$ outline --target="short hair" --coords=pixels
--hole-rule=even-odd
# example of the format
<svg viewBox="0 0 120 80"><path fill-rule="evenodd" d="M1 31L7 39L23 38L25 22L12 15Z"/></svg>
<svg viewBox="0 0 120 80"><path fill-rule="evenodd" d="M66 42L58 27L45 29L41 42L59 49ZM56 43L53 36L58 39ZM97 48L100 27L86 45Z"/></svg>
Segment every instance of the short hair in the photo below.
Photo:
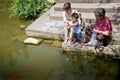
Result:
<svg viewBox="0 0 120 80"><path fill-rule="evenodd" d="M78 13L72 13L74 14L70 15L76 19L80 18L79 17Z"/></svg>
<svg viewBox="0 0 120 80"><path fill-rule="evenodd" d="M65 4L64 2L63 9L63 10L67 10L71 8L71 3L67 2Z"/></svg>
<svg viewBox="0 0 120 80"><path fill-rule="evenodd" d="M106 12L105 13L105 9L103 8L97 8L94 12L96 17L97 16L104 17Z"/></svg>

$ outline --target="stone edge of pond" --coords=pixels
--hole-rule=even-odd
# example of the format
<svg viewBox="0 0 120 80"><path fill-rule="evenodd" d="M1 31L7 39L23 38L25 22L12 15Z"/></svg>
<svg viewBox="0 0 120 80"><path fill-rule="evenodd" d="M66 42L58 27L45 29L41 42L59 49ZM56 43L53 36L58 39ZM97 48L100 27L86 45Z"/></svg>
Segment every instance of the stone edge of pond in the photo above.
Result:
<svg viewBox="0 0 120 80"><path fill-rule="evenodd" d="M27 43L25 43L23 44L36 46L42 45L46 45L59 48L62 48L62 40L57 40L56 38L56 40L51 38L51 39L44 38L32 37L32 38L37 40L39 43L35 44L37 43L34 44L34 42L32 43L28 43L30 42ZM24 42L26 39L23 41ZM28 38L29 38L29 37L28 36Z"/></svg>
<svg viewBox="0 0 120 80"><path fill-rule="evenodd" d="M68 53L71 52L77 52L78 54L82 54L83 53L84 55L84 52L88 54L86 55L92 55L101 57L106 58L116 59L120 59L120 45L109 45L103 48L105 49L102 51L98 51L100 50L93 48L95 47L87 46L80 46L77 44L72 45L68 46L65 46L68 44L63 43L62 45L63 51Z"/></svg>
<svg viewBox="0 0 120 80"><path fill-rule="evenodd" d="M49 39L35 38L40 41L40 43L36 45L35 43L35 45L33 44L32 43L33 46L46 45L58 48L62 48L64 52L68 53L69 55L72 51L74 55L74 53L75 53L87 56L96 56L104 58L115 59L120 59L120 45L111 45L111 44L103 48L105 49L103 51L95 50L94 47L88 46L79 46L79 44L77 43L73 45L67 46L66 45L68 44L64 44L63 41L59 40ZM27 45L31 45L32 44L27 44Z"/></svg>

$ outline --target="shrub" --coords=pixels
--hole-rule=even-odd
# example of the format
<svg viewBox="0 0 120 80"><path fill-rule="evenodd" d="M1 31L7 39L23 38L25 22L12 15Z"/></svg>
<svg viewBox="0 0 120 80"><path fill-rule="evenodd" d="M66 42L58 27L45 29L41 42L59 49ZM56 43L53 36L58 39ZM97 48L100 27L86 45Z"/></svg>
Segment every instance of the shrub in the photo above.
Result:
<svg viewBox="0 0 120 80"><path fill-rule="evenodd" d="M12 3L12 10L14 14L19 16L20 17L25 18L32 17L36 17L38 13L41 13L44 9L48 7L47 4L47 0L13 0Z"/></svg>

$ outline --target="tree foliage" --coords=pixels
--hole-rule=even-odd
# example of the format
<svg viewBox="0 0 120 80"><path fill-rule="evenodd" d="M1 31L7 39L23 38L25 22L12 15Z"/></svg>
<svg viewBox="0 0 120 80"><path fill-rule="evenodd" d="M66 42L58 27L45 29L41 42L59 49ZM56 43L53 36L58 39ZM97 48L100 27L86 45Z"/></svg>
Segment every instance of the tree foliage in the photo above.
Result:
<svg viewBox="0 0 120 80"><path fill-rule="evenodd" d="M20 17L25 18L32 17L36 17L38 13L41 13L44 9L48 7L47 4L47 0L13 0L12 3L12 10L14 14L19 16Z"/></svg>

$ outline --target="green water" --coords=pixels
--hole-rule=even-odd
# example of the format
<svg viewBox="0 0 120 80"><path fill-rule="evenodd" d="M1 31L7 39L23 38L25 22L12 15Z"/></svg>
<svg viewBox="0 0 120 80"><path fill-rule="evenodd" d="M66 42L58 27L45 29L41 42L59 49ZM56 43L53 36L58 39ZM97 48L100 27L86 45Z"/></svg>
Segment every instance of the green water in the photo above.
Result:
<svg viewBox="0 0 120 80"><path fill-rule="evenodd" d="M32 23L32 20L22 20L16 17L11 16L10 13L9 6L10 8L10 0L0 0L0 80L120 80L119 75L120 75L120 71L119 66L120 68L119 61L114 60L110 60L95 58L84 58L82 57L78 54L72 54L72 55L64 53L62 49L60 48L56 48L52 47L49 45L43 45L35 46L27 45L23 44L23 41L26 37L25 33L23 29L20 29L20 25L24 25L27 26Z"/></svg>

